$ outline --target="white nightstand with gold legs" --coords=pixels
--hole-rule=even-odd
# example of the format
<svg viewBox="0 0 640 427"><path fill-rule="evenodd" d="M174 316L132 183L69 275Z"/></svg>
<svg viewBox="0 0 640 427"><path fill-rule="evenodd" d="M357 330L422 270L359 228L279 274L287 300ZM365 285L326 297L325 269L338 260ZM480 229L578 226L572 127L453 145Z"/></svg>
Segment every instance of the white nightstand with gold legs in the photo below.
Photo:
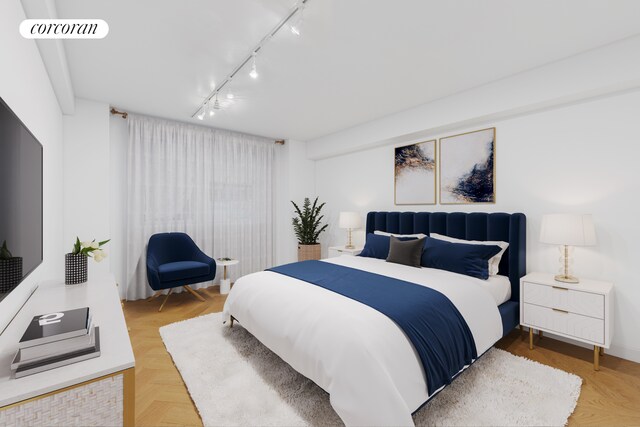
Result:
<svg viewBox="0 0 640 427"><path fill-rule="evenodd" d="M609 348L611 343L613 320L613 283L585 279L581 279L579 283L561 283L554 280L553 274L539 273L531 273L522 278L520 284L520 324L529 328L529 349L533 350L534 329L538 330L541 338L543 331L589 344L594 346L594 370L600 370L600 356L604 354L604 348Z"/></svg>

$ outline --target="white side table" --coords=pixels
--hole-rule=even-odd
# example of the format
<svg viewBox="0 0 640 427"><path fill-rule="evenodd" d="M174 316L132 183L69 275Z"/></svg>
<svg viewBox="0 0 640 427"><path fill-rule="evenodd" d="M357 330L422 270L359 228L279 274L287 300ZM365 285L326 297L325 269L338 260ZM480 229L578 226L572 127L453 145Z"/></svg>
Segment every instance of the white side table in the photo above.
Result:
<svg viewBox="0 0 640 427"><path fill-rule="evenodd" d="M554 274L538 273L531 273L521 278L520 287L520 324L529 328L529 348L533 350L533 329L537 329L541 333L543 331L589 344L594 346L594 370L599 370L599 359L603 348L609 348L611 343L613 328L613 287L612 283L581 278L578 284L560 282L554 281Z"/></svg>
<svg viewBox="0 0 640 427"><path fill-rule="evenodd" d="M238 264L239 260L235 259L225 260L220 259L216 259L216 264L223 267L223 277L220 281L220 294L228 294L230 290L231 282L228 276L227 267L233 265Z"/></svg>
<svg viewBox="0 0 640 427"><path fill-rule="evenodd" d="M357 256L364 248L359 246L351 249L344 248L346 246L333 246L328 248L328 254L329 258L333 257L337 257L343 255Z"/></svg>

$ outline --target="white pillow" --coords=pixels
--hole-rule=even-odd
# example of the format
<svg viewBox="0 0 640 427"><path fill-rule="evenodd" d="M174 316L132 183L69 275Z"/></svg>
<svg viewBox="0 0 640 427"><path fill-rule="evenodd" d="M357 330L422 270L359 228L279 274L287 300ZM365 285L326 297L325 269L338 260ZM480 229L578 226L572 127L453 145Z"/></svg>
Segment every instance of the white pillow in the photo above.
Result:
<svg viewBox="0 0 640 427"><path fill-rule="evenodd" d="M496 245L500 247L501 251L496 255L490 259L489 258L488 265L489 275L498 275L500 261L502 257L509 245L507 242L499 241L480 241L459 239L446 236L435 233L431 233L430 237L440 240L445 241L456 243L476 244L485 245Z"/></svg>
<svg viewBox="0 0 640 427"><path fill-rule="evenodd" d="M375 229L374 234L378 235L387 236L392 236L402 238L421 238L426 237L426 235L421 233L417 234L398 234L385 232L377 230L376 231Z"/></svg>

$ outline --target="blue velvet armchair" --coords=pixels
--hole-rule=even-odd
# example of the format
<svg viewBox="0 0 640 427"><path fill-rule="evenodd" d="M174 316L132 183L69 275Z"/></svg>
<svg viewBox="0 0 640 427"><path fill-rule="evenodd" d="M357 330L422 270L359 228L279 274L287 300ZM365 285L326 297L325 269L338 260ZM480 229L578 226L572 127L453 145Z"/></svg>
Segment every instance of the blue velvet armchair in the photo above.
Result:
<svg viewBox="0 0 640 427"><path fill-rule="evenodd" d="M149 241L147 251L147 276L150 287L157 292L150 298L152 299L160 295L166 289L170 289L158 311L163 308L169 296L176 287L182 287L199 300L204 301L201 295L194 291L189 285L214 280L216 273L216 261L203 253L191 238L186 233L161 233L152 235Z"/></svg>

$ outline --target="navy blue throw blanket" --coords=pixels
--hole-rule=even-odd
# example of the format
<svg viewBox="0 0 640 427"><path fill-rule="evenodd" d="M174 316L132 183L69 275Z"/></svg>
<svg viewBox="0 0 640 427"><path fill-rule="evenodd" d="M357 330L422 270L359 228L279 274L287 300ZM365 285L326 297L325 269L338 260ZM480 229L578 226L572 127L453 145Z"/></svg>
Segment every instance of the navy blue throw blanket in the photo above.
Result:
<svg viewBox="0 0 640 427"><path fill-rule="evenodd" d="M304 261L275 267L268 270L304 281L332 291L374 308L392 320L402 329L413 345L420 358L427 377L427 389L430 396L440 388L450 383L457 373L477 359L477 351L472 334L465 320L451 301L443 294L433 289L413 283L369 272L321 261Z"/></svg>

